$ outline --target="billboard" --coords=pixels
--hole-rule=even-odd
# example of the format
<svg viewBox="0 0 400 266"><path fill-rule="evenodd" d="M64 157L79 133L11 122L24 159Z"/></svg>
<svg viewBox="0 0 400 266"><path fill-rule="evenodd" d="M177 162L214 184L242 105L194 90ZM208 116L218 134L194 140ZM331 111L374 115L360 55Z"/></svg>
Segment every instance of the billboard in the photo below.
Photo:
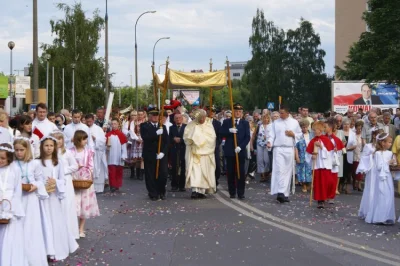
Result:
<svg viewBox="0 0 400 266"><path fill-rule="evenodd" d="M15 97L18 98L25 98L26 93L25 95L27 89L30 89L30 82L31 80L29 76L25 77L26 76L16 76L15 79Z"/></svg>
<svg viewBox="0 0 400 266"><path fill-rule="evenodd" d="M4 99L8 98L8 91L9 85L9 81L7 76L0 76L0 99Z"/></svg>
<svg viewBox="0 0 400 266"><path fill-rule="evenodd" d="M398 85L381 83L368 84L361 82L339 82L332 82L333 106L333 111L344 114L350 109L357 111L360 107L365 111L369 111L373 107L377 107L383 109L394 108L398 108L398 98L400 89Z"/></svg>
<svg viewBox="0 0 400 266"><path fill-rule="evenodd" d="M183 105L199 105L200 99L200 91L198 90L173 90L173 99L175 100L179 100L182 104Z"/></svg>

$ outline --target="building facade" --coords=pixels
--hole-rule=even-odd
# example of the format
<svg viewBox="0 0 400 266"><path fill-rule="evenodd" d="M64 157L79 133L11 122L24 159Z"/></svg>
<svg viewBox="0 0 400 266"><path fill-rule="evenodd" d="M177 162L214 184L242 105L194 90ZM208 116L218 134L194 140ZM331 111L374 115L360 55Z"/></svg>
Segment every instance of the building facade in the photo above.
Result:
<svg viewBox="0 0 400 266"><path fill-rule="evenodd" d="M241 80L243 76L245 71L245 67L247 63L247 61L243 61L239 62L230 62L230 76L231 80Z"/></svg>
<svg viewBox="0 0 400 266"><path fill-rule="evenodd" d="M363 13L367 10L368 6L367 4L367 0L335 0L335 65L341 68L345 67L344 66L343 61L348 61L348 56L349 50L352 45L359 40L360 35L367 30L367 26L365 22L362 18Z"/></svg>

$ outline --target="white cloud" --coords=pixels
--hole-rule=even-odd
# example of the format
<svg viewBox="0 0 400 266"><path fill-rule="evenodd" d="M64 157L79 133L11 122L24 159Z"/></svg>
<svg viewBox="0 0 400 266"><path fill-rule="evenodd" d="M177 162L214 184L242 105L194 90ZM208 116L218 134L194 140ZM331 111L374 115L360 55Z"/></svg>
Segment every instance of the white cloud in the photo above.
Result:
<svg viewBox="0 0 400 266"><path fill-rule="evenodd" d="M156 71L159 65L165 63L166 56L170 56L171 68L186 70L197 69L208 69L209 58L213 58L214 68L223 69L226 55L232 61L250 60L250 51L248 45L248 40L251 33L251 23L257 8L263 9L268 20L274 21L276 25L284 29L297 27L300 17L310 20L314 25L316 32L321 35L322 47L327 51L326 62L328 73L333 73L334 57L334 1L330 0L218 0L169 0L167 6L164 0L133 1L128 0L109 1L109 38L110 72L116 72L115 84L121 83L130 84L130 74L134 80L134 30L137 17L146 10L157 10L156 14L146 14L140 20L137 27L139 84L148 83L151 78L151 68L153 45L160 37L169 36L171 40L162 40L157 44L156 53ZM15 41L16 45L14 52L14 69L21 69L32 61L32 0L14 0L8 9L0 9L0 29L0 58L6 59L0 61L0 71L9 72L9 51L7 44L9 40ZM57 10L56 6L57 0L40 0L39 5L39 43L50 43L52 39L49 20L63 17L63 13ZM89 0L82 0L82 5L89 17L97 7L103 17L105 10L105 1ZM104 31L99 44L99 51L98 56L104 56ZM68 4L73 4L76 0L63 0Z"/></svg>

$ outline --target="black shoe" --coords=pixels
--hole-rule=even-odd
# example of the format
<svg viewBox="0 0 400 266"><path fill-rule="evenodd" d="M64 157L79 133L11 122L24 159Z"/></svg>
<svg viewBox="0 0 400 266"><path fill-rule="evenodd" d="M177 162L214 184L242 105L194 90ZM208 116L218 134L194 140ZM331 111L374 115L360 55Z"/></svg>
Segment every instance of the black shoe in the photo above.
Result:
<svg viewBox="0 0 400 266"><path fill-rule="evenodd" d="M138 176L137 174L137 179L141 181L144 179L144 169L140 169L139 172Z"/></svg>
<svg viewBox="0 0 400 266"><path fill-rule="evenodd" d="M232 199L236 198L236 196L234 195L230 195L231 200Z"/></svg>
<svg viewBox="0 0 400 266"><path fill-rule="evenodd" d="M317 208L320 209L324 209L324 201L318 201L318 205Z"/></svg>
<svg viewBox="0 0 400 266"><path fill-rule="evenodd" d="M282 193L278 193L277 197L277 201L280 203L284 203L284 195Z"/></svg>
<svg viewBox="0 0 400 266"><path fill-rule="evenodd" d="M284 197L284 202L290 202L290 201L288 197Z"/></svg>
<svg viewBox="0 0 400 266"><path fill-rule="evenodd" d="M243 195L241 195L239 196L238 197L239 200L244 200L245 198L245 196Z"/></svg>
<svg viewBox="0 0 400 266"><path fill-rule="evenodd" d="M181 188L180 187L179 192L186 192L186 189L185 188Z"/></svg>
<svg viewBox="0 0 400 266"><path fill-rule="evenodd" d="M192 192L191 197L193 199L197 199L198 197L198 193L196 192Z"/></svg>
<svg viewBox="0 0 400 266"><path fill-rule="evenodd" d="M174 187L172 188L171 188L170 192L177 192L180 190L178 188Z"/></svg>
<svg viewBox="0 0 400 266"><path fill-rule="evenodd" d="M197 193L199 199L203 199L207 198L206 195L199 193Z"/></svg>
<svg viewBox="0 0 400 266"><path fill-rule="evenodd" d="M167 199L166 198L166 195L160 195L160 199L163 200Z"/></svg>
<svg viewBox="0 0 400 266"><path fill-rule="evenodd" d="M151 197L149 198L153 201L156 201L160 198L156 197Z"/></svg>
<svg viewBox="0 0 400 266"><path fill-rule="evenodd" d="M116 188L112 187L110 187L110 191L111 193L115 193L116 192Z"/></svg>

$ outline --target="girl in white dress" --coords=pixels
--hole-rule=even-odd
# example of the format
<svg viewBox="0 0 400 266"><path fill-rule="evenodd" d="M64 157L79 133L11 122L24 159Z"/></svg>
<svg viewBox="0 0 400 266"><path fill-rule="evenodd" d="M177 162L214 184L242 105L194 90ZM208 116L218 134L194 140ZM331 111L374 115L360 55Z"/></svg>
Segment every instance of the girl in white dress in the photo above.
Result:
<svg viewBox="0 0 400 266"><path fill-rule="evenodd" d="M63 201L63 210L64 214L67 218L67 222L69 229L70 234L76 239L79 239L79 229L77 215L77 208L75 196L75 191L73 185L72 178L72 174L79 170L79 166L75 159L73 155L70 151L65 149L64 136L60 131L51 135L57 139L58 151L58 156L62 163L64 171L64 175L66 182L66 187L65 198Z"/></svg>
<svg viewBox="0 0 400 266"><path fill-rule="evenodd" d="M40 154L40 141L39 137L35 134L32 134L32 123L33 121L31 117L26 115L24 115L20 117L19 122L19 129L21 133L21 136L29 139L31 145L31 149L34 160L35 159L39 158Z"/></svg>
<svg viewBox="0 0 400 266"><path fill-rule="evenodd" d="M24 248L24 235L23 218L25 214L22 205L22 190L21 179L16 172L15 166L12 165L14 154L11 145L7 144L0 144L0 198L1 202L0 219L9 219L9 224L0 224L0 266L27 266L28 264L25 259Z"/></svg>
<svg viewBox="0 0 400 266"><path fill-rule="evenodd" d="M386 133L382 133L377 136L376 150L374 154L373 166L371 170L371 191L370 206L365 219L366 223L379 224L395 224L394 192L393 179L389 167L389 165L397 163L396 162L390 149L392 145L392 137Z"/></svg>
<svg viewBox="0 0 400 266"><path fill-rule="evenodd" d="M79 247L74 237L69 232L67 224L67 220L62 208L63 204L62 201L65 200L66 186L66 182L62 165L59 161L57 150L57 141L53 136L42 137L40 149L40 167L43 173L44 179L47 187L55 186L55 190L51 191L47 190L49 193L49 198L43 201L45 215L48 220L44 223L46 245L47 253L50 257L50 259L63 260L68 257L69 253L73 252Z"/></svg>
<svg viewBox="0 0 400 266"><path fill-rule="evenodd" d="M40 161L33 160L32 156L30 140L21 136L14 139L15 160L12 164L15 166L17 177L21 180L23 184L27 184L31 185L30 191L22 191L22 206L25 213L25 217L23 217L25 261L30 265L44 266L48 264L43 230L42 227L42 221L40 201L48 198L49 197L43 182L43 176L40 167Z"/></svg>

